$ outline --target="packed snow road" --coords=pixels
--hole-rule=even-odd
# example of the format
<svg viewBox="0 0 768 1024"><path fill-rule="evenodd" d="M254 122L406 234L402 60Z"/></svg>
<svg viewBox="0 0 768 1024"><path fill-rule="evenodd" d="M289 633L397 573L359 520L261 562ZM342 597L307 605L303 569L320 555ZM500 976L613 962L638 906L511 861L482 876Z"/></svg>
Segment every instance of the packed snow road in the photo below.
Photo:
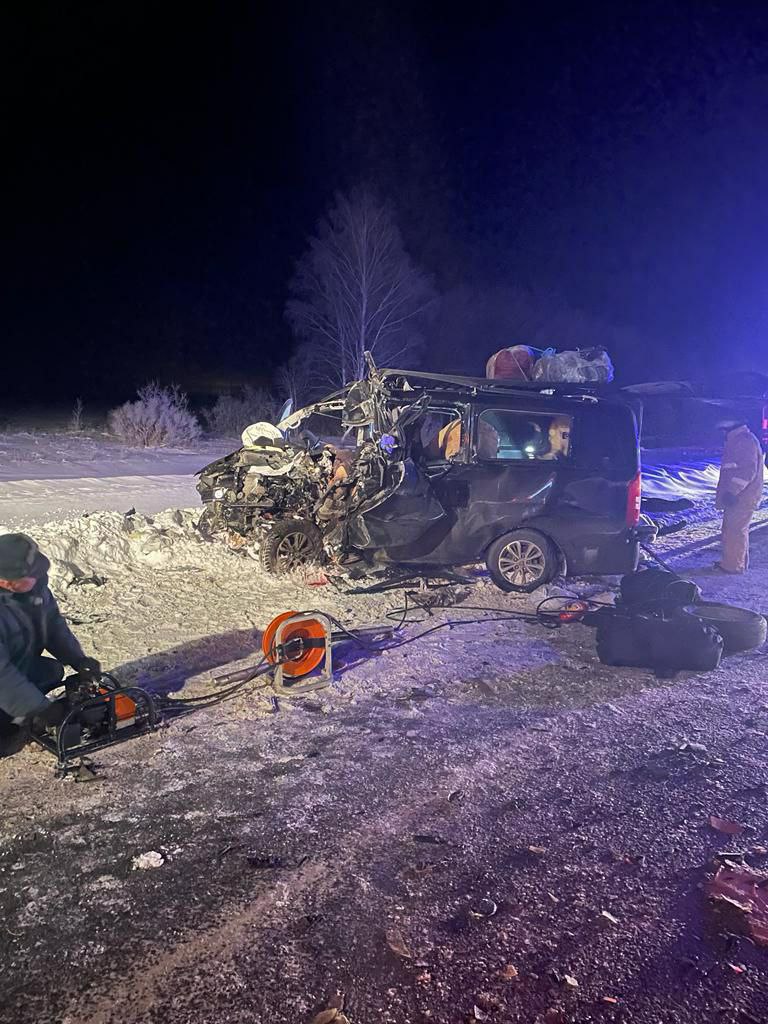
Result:
<svg viewBox="0 0 768 1024"><path fill-rule="evenodd" d="M16 433L0 435L0 524L12 527L42 523L57 517L101 510L125 511L133 507L150 514L169 508L193 505L198 501L194 474L206 464L233 449L237 441L202 442L195 450L143 450L129 448L102 436L80 436L55 433Z"/></svg>
<svg viewBox="0 0 768 1024"><path fill-rule="evenodd" d="M424 625L406 625L402 639L451 620L476 619L475 625L446 628L376 657L359 648L341 649L333 687L274 706L267 689L252 685L236 697L98 755L99 779L86 784L54 781L50 756L29 745L0 760L0 962L3 968L2 1024L158 1024L284 1024L333 1018L338 1005L351 1024L487 1021L510 1023L752 1024L768 1020L768 952L717 930L700 886L722 853L768 868L768 806L765 767L768 685L764 650L726 659L717 672L659 680L646 670L609 668L596 661L593 631L578 624L551 631L514 616L533 602L497 592L481 574L475 585L455 593L456 607L433 609ZM392 620L403 595L354 595L317 577L282 580L264 576L252 559L199 536L193 515L177 509L149 519L106 511L36 526L31 531L52 556L56 594L85 647L123 678L151 683L163 692L198 694L212 689L214 675L257 661L260 633L277 611L317 607L352 625ZM768 531L758 517L750 574L739 580L712 574L717 523L705 520L659 542L659 553L699 582L707 596L767 611ZM712 815L743 827L740 836L716 831ZM496 622L470 607L500 609L511 617Z"/></svg>
<svg viewBox="0 0 768 1024"><path fill-rule="evenodd" d="M54 433L0 433L0 525L11 527L41 523L63 516L103 510L124 511L132 508L149 515L166 509L198 505L194 474L207 464L240 446L237 439L202 442L193 450L153 450L128 448L103 435L83 436ZM657 500L657 512L664 507L658 503L688 500L698 505L693 518L711 518L718 471L718 453L700 450L658 449L642 451L644 496Z"/></svg>

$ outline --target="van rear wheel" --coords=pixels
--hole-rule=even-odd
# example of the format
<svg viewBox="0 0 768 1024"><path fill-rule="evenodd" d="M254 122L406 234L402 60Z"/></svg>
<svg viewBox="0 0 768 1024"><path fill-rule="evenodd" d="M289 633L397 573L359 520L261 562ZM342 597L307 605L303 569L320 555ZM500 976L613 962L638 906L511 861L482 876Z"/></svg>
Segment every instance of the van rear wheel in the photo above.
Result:
<svg viewBox="0 0 768 1024"><path fill-rule="evenodd" d="M552 541L542 534L532 530L516 530L502 536L492 544L487 551L486 564L492 580L501 589L507 592L518 592L529 593L551 581L557 574L559 567L558 551Z"/></svg>

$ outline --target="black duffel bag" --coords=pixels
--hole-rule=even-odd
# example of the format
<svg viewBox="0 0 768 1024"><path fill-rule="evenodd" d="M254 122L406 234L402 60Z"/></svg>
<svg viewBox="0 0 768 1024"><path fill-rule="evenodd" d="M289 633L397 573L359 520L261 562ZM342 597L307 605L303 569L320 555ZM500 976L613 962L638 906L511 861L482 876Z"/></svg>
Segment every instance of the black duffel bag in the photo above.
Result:
<svg viewBox="0 0 768 1024"><path fill-rule="evenodd" d="M660 676L669 676L681 670L709 671L719 667L723 651L723 638L711 627L693 616L684 614L667 616L615 613L602 616L597 626L596 640L598 657L602 663L617 666L645 667L652 669Z"/></svg>
<svg viewBox="0 0 768 1024"><path fill-rule="evenodd" d="M623 576L620 582L620 595L616 605L638 612L670 611L697 602L701 595L700 588L693 582L685 579L673 572L657 568L647 568Z"/></svg>

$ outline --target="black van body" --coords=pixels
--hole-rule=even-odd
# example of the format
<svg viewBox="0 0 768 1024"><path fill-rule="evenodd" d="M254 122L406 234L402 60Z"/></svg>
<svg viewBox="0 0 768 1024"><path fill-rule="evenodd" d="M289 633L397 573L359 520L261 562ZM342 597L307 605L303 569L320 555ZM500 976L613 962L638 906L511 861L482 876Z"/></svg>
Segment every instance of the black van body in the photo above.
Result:
<svg viewBox="0 0 768 1024"><path fill-rule="evenodd" d="M313 531L318 529L325 552L342 560L351 553L370 561L429 566L460 566L486 561L494 581L506 590L531 590L563 571L572 576L627 573L636 568L640 541L651 532L639 523L640 481L638 422L633 407L618 394L604 394L585 386L539 383L534 385L395 370L376 370L368 379L288 417L279 425L290 441L309 416L335 412L349 429L356 429L358 445L345 482L321 488L316 501L303 508L280 508L273 491L261 514L243 519L236 514L238 484L229 486L230 509L218 508L219 519L251 529L281 520L280 535L293 528L303 530L314 547ZM214 507L213 487L226 459L202 471L200 494Z"/></svg>

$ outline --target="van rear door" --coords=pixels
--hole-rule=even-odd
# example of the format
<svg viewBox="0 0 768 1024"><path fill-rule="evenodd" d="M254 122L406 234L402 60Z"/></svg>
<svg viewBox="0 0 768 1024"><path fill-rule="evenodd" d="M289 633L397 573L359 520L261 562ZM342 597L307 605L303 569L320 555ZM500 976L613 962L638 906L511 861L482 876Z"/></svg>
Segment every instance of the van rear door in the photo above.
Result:
<svg viewBox="0 0 768 1024"><path fill-rule="evenodd" d="M630 406L619 401L583 401L575 414L572 449L569 459L560 468L556 495L540 527L556 540L565 554L570 574L617 574L632 571L637 563L638 547L632 528L637 524L640 496L640 464L637 420Z"/></svg>

